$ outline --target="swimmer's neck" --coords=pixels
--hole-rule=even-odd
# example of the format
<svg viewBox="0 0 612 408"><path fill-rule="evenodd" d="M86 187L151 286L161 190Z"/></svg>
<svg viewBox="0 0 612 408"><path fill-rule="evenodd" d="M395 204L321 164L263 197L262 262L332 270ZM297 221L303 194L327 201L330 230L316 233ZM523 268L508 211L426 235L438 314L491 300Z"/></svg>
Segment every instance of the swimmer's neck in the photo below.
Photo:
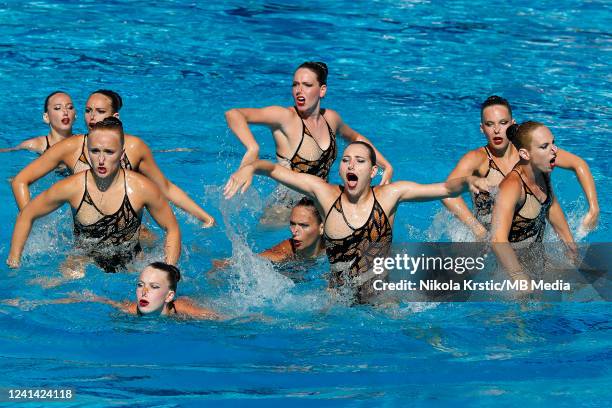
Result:
<svg viewBox="0 0 612 408"><path fill-rule="evenodd" d="M303 259L317 258L320 255L325 251L325 245L323 239L319 239L316 245L312 245L312 247L301 250L296 250L296 258Z"/></svg>
<svg viewBox="0 0 612 408"><path fill-rule="evenodd" d="M497 158L506 161L510 161L511 159L515 162L519 161L518 160L518 152L514 146L510 141L504 150L498 149L488 144L488 148L492 155Z"/></svg>
<svg viewBox="0 0 612 408"><path fill-rule="evenodd" d="M118 179L120 167L117 167L114 173L105 178L99 178L93 170L91 172L95 183L97 188L100 192L104 192L108 190L116 181Z"/></svg>
<svg viewBox="0 0 612 408"><path fill-rule="evenodd" d="M48 134L49 140L50 142L54 141L58 142L71 136L72 136L72 128L61 131L57 130L50 126L50 130Z"/></svg>
<svg viewBox="0 0 612 408"><path fill-rule="evenodd" d="M519 163L518 167L520 171L527 180L531 180L539 184L543 183L545 177L544 173L532 165L530 161L525 160L521 159Z"/></svg>
<svg viewBox="0 0 612 408"><path fill-rule="evenodd" d="M304 111L300 111L296 109L297 112L299 117L304 121L309 120L316 122L320 119L322 115L320 113L320 100L318 103L311 108Z"/></svg>
<svg viewBox="0 0 612 408"><path fill-rule="evenodd" d="M345 197L349 204L358 205L366 203L369 201L372 194L372 186L368 185L362 192L354 194L350 194L347 187L345 185L342 193Z"/></svg>

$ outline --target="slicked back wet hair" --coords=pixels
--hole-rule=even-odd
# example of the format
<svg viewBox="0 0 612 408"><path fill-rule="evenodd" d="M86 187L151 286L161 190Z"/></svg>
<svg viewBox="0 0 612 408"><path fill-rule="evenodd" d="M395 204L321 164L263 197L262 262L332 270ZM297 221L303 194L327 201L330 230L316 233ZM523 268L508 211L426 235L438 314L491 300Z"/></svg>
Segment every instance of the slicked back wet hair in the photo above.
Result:
<svg viewBox="0 0 612 408"><path fill-rule="evenodd" d="M511 118L512 118L512 110L510 105L507 99L504 98L496 95L492 95L487 98L481 105L481 122L482 120L482 116L485 109L490 106L500 105L506 107L508 111Z"/></svg>

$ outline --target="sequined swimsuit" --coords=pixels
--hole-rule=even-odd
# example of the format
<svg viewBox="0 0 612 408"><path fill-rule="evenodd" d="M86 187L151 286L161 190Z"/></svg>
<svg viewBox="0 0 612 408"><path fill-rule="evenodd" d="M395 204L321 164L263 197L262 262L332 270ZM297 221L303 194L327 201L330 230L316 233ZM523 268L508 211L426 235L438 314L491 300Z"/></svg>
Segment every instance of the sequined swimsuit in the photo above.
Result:
<svg viewBox="0 0 612 408"><path fill-rule="evenodd" d="M489 192L484 191L478 193L472 194L474 216L488 231L490 231L492 213L495 197ZM488 157L488 169L486 174L484 177L490 186L498 186L504 178L505 174L501 170L495 162L487 146L484 147Z"/></svg>
<svg viewBox="0 0 612 408"><path fill-rule="evenodd" d="M87 158L86 152L87 136L89 135L85 135L83 139L83 143L82 147L81 154L72 169L72 173L75 174L81 171L87 170L92 168ZM133 167L125 151L120 161L120 164L123 169L133 170Z"/></svg>
<svg viewBox="0 0 612 408"><path fill-rule="evenodd" d="M341 193L327 213L325 223L329 220L330 214L334 211L340 214L344 222L352 232L344 238L330 238L325 228L326 251L331 267L330 287L340 287L346 284L352 286L355 291L355 300L359 303L367 303L374 293L372 285L373 280L379 278L371 272L375 258L387 256L391 246L392 238L392 229L390 221L376 197L373 188L374 201L371 212L366 222L359 228L352 227L343 212L341 196L344 187L340 186Z"/></svg>
<svg viewBox="0 0 612 408"><path fill-rule="evenodd" d="M85 188L82 199L78 207L73 212L75 238L77 245L93 258L97 264L107 272L115 272L119 269L125 269L125 265L130 262L134 255L142 250L138 241L142 214L137 213L132 206L128 197L125 171L123 171L125 193L121 206L117 211L109 215L104 214L96 205L90 195L87 188L87 175L90 171L86 170L84 174Z"/></svg>
<svg viewBox="0 0 612 408"><path fill-rule="evenodd" d="M337 155L337 150L335 134L324 116L325 110L321 109L320 113L324 120L327 126L330 138L330 143L327 149L323 151L307 127L303 119L301 119L303 127L302 138L294 154L291 159L285 157L278 154L277 155L281 161L288 164L291 169L297 172L311 174L327 180L332 165ZM320 151L318 159L310 160L304 157L308 154L308 148L305 144L305 139L307 135L310 139L310 147L315 150ZM294 108L299 117L299 113L296 107ZM305 150L300 150L304 147Z"/></svg>
<svg viewBox="0 0 612 408"><path fill-rule="evenodd" d="M517 210L515 210L509 235L508 240L513 243L520 242L542 242L546 223L546 218L552 202L552 193L548 176L545 176L546 192L546 198L544 202L540 202L527 185L519 172L515 169L513 169L520 177L522 184L522 188L525 194L525 200L522 206Z"/></svg>

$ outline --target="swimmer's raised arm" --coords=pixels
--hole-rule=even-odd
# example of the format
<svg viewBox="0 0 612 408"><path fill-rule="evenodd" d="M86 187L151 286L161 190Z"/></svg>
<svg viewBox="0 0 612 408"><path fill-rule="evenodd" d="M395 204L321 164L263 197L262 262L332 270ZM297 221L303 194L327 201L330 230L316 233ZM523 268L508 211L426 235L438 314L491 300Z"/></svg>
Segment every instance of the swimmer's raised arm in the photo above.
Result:
<svg viewBox="0 0 612 408"><path fill-rule="evenodd" d="M79 192L83 184L76 182L78 178L72 176L57 183L42 193L29 203L25 207L19 214L15 223L7 264L11 267L19 267L23 250L31 230L34 221L39 218L55 210L65 203L75 199Z"/></svg>
<svg viewBox="0 0 612 408"><path fill-rule="evenodd" d="M598 223L599 213L599 208L597 194L593 177L588 164L580 157L562 149L558 149L555 163L557 167L571 170L575 173L582 188L589 204L589 210L583 219L581 224L584 229L588 231L596 227Z"/></svg>
<svg viewBox="0 0 612 408"><path fill-rule="evenodd" d="M393 174L393 168L389 161L388 161L369 139L363 135L349 127L342 119L338 113L330 109L328 109L330 116L334 117L337 124L336 133L341 135L347 142L362 141L368 143L373 147L376 154L376 165L383 168L384 172L380 184L383 185L391 182Z"/></svg>
<svg viewBox="0 0 612 408"><path fill-rule="evenodd" d="M486 191L488 187L484 179L473 176L469 176L450 180L443 183L425 184L421 184L409 181L401 181L392 183L380 187L385 194L393 200L395 200L395 204L407 201L429 201L456 195L468 189L478 191Z"/></svg>
<svg viewBox="0 0 612 408"><path fill-rule="evenodd" d="M252 124L265 125L273 131L279 129L286 134L285 130L292 119L292 113L286 108L279 106L270 106L261 109L251 108L237 108L226 111L225 115L226 121L231 130L246 148L247 150L241 162L241 166L251 163L258 159L259 147L248 125Z"/></svg>
<svg viewBox="0 0 612 408"><path fill-rule="evenodd" d="M198 219L203 222L205 227L212 227L215 223L214 218L193 201L184 191L166 178L159 168L154 159L151 150L141 139L134 136L126 137L126 146L129 142L131 151L140 152L138 171L154 182L166 198L177 206Z"/></svg>
<svg viewBox="0 0 612 408"><path fill-rule="evenodd" d="M252 178L255 173L269 177L279 182L292 189L316 199L321 203L325 196L330 197L334 194L335 188L327 183L322 179L316 176L305 173L298 173L277 164L263 160L258 160L250 164L242 167L231 176L224 189L224 194L226 198L231 198L239 189L243 194L252 183Z"/></svg>
<svg viewBox="0 0 612 408"><path fill-rule="evenodd" d="M155 221L165 232L164 253L165 251L165 262L172 265L176 265L180 256L181 246L181 239L179 227L175 217L166 199L161 192L151 180L135 172L125 172L129 175L130 181L134 180L133 186L136 193L129 197L135 201L142 200L142 205L145 206Z"/></svg>
<svg viewBox="0 0 612 408"><path fill-rule="evenodd" d="M485 227L478 221L461 196L456 197L441 199L444 206L456 217L463 223L471 229L473 233L478 239L482 239L486 237L487 231ZM477 149L469 152L463 156L457 165L449 175L447 179L448 180L475 175L476 171L483 160L482 156L481 149Z"/></svg>
<svg viewBox="0 0 612 408"><path fill-rule="evenodd" d="M70 162L75 150L80 152L80 146L82 146L83 141L82 137L73 136L56 144L50 148L43 154L18 173L11 183L13 192L18 207L21 211L27 205L30 200L30 195L29 186L39 179L52 171L59 165L63 163L68 167L72 167L75 164Z"/></svg>

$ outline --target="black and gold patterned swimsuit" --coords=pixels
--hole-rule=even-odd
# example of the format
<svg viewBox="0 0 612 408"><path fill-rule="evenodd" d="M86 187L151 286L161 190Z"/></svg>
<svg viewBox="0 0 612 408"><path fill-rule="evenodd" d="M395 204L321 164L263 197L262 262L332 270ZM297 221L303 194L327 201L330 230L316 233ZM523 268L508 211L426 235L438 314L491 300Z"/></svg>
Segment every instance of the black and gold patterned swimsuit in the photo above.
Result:
<svg viewBox="0 0 612 408"><path fill-rule="evenodd" d="M82 147L81 154L73 167L72 172L74 174L78 173L78 172L91 169L92 167L87 158L86 151L87 139L88 135L86 134L83 139L83 143ZM134 170L132 165L125 151L120 161L120 166L124 169L130 170Z"/></svg>
<svg viewBox="0 0 612 408"><path fill-rule="evenodd" d="M484 191L477 193L472 193L473 207L473 211L476 218L489 232L490 230L492 213L495 197L489 192ZM498 186L504 178L505 174L501 170L494 160L487 146L484 147L488 157L488 169L486 175L484 176L489 186Z"/></svg>
<svg viewBox="0 0 612 408"><path fill-rule="evenodd" d="M45 135L46 146L45 147L42 153L46 152L51 146L48 138L48 135Z"/></svg>
<svg viewBox="0 0 612 408"><path fill-rule="evenodd" d="M509 235L508 240L513 243L522 242L542 242L546 223L546 219L552 202L552 193L548 176L544 176L546 187L546 198L544 202L540 202L526 184L517 168L513 169L520 177L522 184L522 188L525 194L525 200L522 206L517 210L515 210Z"/></svg>
<svg viewBox="0 0 612 408"><path fill-rule="evenodd" d="M119 269L125 269L126 264L130 262L135 254L141 251L139 240L139 234L142 214L135 211L130 202L127 191L125 170L123 172L125 193L123 201L120 207L115 213L107 215L100 211L89 194L87 187L87 175L90 171L84 171L85 188L83 196L78 208L73 210L74 228L74 235L78 247L85 250L86 254L92 257L99 266L107 272L115 272Z"/></svg>
<svg viewBox="0 0 612 408"><path fill-rule="evenodd" d="M322 149L314 138L302 118L303 131L301 140L294 154L291 159L285 157L277 154L278 158L283 162L289 165L292 170L297 172L311 174L327 180L331 167L337 156L337 150L335 134L324 116L325 110L321 109L320 113L324 120L327 126L330 138L330 142L329 147L325 150ZM299 113L296 107L294 108L299 117Z"/></svg>
<svg viewBox="0 0 612 408"><path fill-rule="evenodd" d="M55 169L55 173L60 176L64 177L68 177L72 174L68 168L67 166L66 166L62 163ZM51 146L48 137L48 135L45 135L46 146L45 147L42 153L43 154L48 150L49 150Z"/></svg>
<svg viewBox="0 0 612 408"><path fill-rule="evenodd" d="M365 224L358 228L351 226L343 211L341 196L344 187L340 186L341 193L326 215L325 224L332 217L341 216L343 221L352 233L343 238L333 238L328 235L326 228L324 236L326 244L326 251L331 267L330 287L340 287L347 284L354 289L356 303L367 303L374 293L372 282L380 277L373 274L372 270L375 258L388 256L392 241L392 229L390 221L376 197L373 188L374 201L370 215Z"/></svg>

